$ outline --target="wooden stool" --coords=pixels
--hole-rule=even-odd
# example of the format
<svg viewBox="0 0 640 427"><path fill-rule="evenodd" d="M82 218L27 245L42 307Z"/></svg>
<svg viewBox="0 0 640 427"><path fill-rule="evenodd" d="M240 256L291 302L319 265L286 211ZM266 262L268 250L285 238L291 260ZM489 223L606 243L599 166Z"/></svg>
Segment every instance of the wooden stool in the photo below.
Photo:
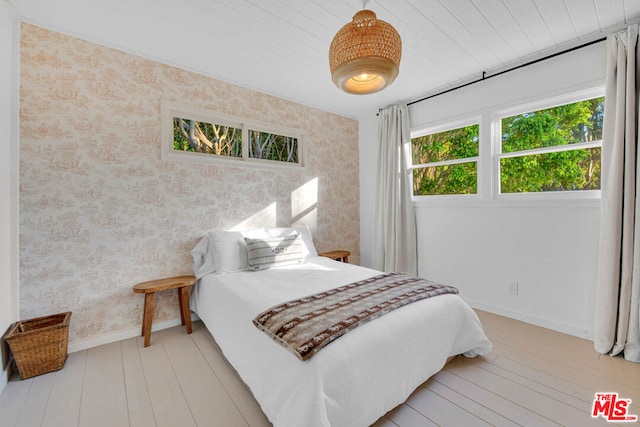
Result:
<svg viewBox="0 0 640 427"><path fill-rule="evenodd" d="M346 250L335 250L333 251L326 252L318 254L321 256L330 258L335 260L340 261L347 263L349 263L348 256L349 258L350 252Z"/></svg>
<svg viewBox="0 0 640 427"><path fill-rule="evenodd" d="M176 288L178 292L181 319L182 325L186 325L187 334L192 334L192 328L189 305L189 287L194 284L196 280L194 276L179 276L175 277L144 282L136 284L133 288L134 293L144 293L145 295L143 319L141 336L144 336L144 348L150 345L151 328L153 319L155 292Z"/></svg>

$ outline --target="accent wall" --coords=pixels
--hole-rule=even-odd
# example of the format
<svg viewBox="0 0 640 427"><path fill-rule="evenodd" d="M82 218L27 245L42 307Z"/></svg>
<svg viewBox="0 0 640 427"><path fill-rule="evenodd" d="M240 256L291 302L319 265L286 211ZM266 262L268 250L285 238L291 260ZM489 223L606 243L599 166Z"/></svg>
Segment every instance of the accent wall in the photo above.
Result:
<svg viewBox="0 0 640 427"><path fill-rule="evenodd" d="M141 324L143 297L132 292L132 286L138 282L192 273L190 251L207 230L302 225L310 226L317 250L350 249L354 263L359 261L359 213L358 122L350 119L163 64L29 24L21 24L20 81L20 317L24 319L67 310L72 311L70 340L76 350L86 344L137 331ZM171 101L228 115L300 130L307 152L306 168L268 169L160 160L161 101ZM166 291L157 296L154 324L179 320L176 293Z"/></svg>

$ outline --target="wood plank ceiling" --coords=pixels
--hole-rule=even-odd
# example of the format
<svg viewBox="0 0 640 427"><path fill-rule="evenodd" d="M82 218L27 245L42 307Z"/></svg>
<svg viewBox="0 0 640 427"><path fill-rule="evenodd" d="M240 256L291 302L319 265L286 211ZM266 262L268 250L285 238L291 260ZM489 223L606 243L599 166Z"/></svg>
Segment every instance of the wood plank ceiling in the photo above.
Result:
<svg viewBox="0 0 640 427"><path fill-rule="evenodd" d="M640 21L640 0L370 0L365 5L397 29L404 41L400 75L394 84L380 93L363 96L343 94L331 82L328 64L328 47L335 33L364 5L360 0L115 0L108 2L87 2L83 0L13 0L19 16L24 20L264 92L356 118L376 112L378 107L398 102L407 102L448 87L478 78L485 72L489 75L512 66L596 39Z"/></svg>

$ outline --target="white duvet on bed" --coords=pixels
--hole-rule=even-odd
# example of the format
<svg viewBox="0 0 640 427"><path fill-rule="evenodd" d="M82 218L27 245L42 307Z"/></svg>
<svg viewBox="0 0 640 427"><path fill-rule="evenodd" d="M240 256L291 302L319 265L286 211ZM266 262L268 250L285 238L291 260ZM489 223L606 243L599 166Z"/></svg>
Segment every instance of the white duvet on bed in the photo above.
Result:
<svg viewBox="0 0 640 427"><path fill-rule="evenodd" d="M377 271L318 257L308 257L304 264L269 269L259 272L244 271L226 274L208 274L200 280L191 297L191 307L203 321L228 359L251 390L266 415L275 426L367 426L404 401L423 382L442 368L448 357L460 354L471 357L491 351L491 344L484 334L478 317L458 295L441 295L404 306L353 330L330 344L307 361L301 361L251 324L256 315L277 304L376 275Z"/></svg>

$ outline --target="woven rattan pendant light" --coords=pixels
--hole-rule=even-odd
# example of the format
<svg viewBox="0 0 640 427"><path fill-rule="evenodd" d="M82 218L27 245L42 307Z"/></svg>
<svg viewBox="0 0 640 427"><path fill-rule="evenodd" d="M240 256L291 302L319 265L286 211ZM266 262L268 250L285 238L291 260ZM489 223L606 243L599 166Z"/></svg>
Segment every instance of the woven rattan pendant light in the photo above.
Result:
<svg viewBox="0 0 640 427"><path fill-rule="evenodd" d="M333 82L341 89L346 92L356 94L367 94L377 92L383 89L394 81L398 74L401 57L402 43L399 34L390 24L377 18L373 11L364 9L354 15L353 20L338 31L331 43L329 51L329 61Z"/></svg>

